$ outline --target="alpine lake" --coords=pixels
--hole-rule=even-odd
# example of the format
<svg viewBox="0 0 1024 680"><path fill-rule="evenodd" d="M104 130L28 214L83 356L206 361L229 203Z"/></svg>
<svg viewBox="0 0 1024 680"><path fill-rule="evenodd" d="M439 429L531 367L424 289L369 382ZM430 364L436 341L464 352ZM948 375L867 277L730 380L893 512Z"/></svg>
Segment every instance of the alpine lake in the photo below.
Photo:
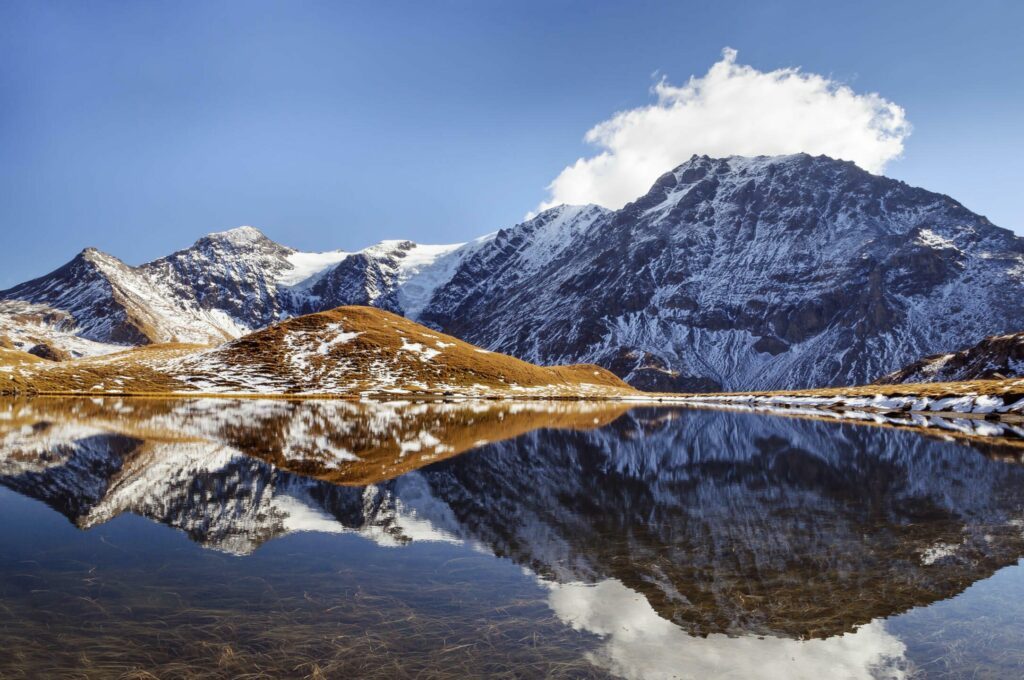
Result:
<svg viewBox="0 0 1024 680"><path fill-rule="evenodd" d="M2 678L929 678L1018 678L1024 674L1024 426L979 427L975 422L937 419L916 428L815 416L573 401L374 401L251 399L36 398L0 401L0 673Z"/></svg>

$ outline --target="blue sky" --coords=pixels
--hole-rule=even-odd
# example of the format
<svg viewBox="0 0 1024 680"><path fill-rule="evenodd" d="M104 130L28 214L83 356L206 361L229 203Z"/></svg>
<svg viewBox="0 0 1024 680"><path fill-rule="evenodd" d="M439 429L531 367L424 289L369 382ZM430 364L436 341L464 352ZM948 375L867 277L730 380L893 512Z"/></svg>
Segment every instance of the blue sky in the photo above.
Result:
<svg viewBox="0 0 1024 680"><path fill-rule="evenodd" d="M387 237L438 243L461 241L516 222L550 196L546 188L566 166L599 151L582 139L588 129L622 111L652 104L652 88L663 74L675 86L706 73L728 46L739 51L738 61L762 72L793 66L847 85L857 93L876 93L903 109L914 130L904 141L902 157L887 163L885 174L952 196L996 223L1024 234L1024 39L1024 3L998 0L963 2L497 2L120 2L0 2L0 288L51 270L90 244L135 264L186 246L204 233L250 223L283 243L305 249L360 248Z"/></svg>

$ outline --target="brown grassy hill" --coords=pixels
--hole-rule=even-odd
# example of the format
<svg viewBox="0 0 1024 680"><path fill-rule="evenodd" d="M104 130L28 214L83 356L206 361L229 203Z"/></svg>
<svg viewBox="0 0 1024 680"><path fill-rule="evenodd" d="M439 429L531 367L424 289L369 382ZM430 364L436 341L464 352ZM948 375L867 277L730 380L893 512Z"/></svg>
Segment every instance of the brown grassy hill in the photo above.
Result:
<svg viewBox="0 0 1024 680"><path fill-rule="evenodd" d="M127 394L160 393L307 394L360 395L380 393L422 395L509 396L616 396L635 392L611 372L593 365L543 367L482 349L377 308L352 306L290 319L214 348L180 344L155 345L104 356L64 362L46 362L18 365L0 374L0 392L43 393L108 393Z"/></svg>

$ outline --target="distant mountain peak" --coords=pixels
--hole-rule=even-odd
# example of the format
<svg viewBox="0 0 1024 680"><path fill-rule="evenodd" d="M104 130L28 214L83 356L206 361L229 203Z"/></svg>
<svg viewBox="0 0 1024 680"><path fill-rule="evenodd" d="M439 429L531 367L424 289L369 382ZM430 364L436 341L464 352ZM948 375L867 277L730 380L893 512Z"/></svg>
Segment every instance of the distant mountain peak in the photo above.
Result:
<svg viewBox="0 0 1024 680"><path fill-rule="evenodd" d="M248 225L245 225L234 228L209 234L206 238L227 241L237 243L247 243L269 238L263 232L256 228Z"/></svg>
<svg viewBox="0 0 1024 680"><path fill-rule="evenodd" d="M211 233L196 240L194 244L186 250L203 249L211 246L233 250L241 251L274 249L283 252L293 252L293 249L275 242L258 229L250 226L241 226L232 229Z"/></svg>
<svg viewBox="0 0 1024 680"><path fill-rule="evenodd" d="M437 292L424 318L436 326L479 345L538 362L595 361L642 387L667 390L763 389L864 383L921 355L965 343L970 335L1024 329L1024 311L1015 300L1024 294L1024 240L991 224L948 197L867 172L850 162L802 153L786 156L728 157L695 156L658 178L648 193L588 227L571 231L540 228L559 214L549 212L504 231ZM559 253L536 261L524 253Z"/></svg>
<svg viewBox="0 0 1024 680"><path fill-rule="evenodd" d="M94 247L88 247L81 250L75 259L83 260L88 262L97 263L103 263L116 262L119 264L123 264L118 258Z"/></svg>

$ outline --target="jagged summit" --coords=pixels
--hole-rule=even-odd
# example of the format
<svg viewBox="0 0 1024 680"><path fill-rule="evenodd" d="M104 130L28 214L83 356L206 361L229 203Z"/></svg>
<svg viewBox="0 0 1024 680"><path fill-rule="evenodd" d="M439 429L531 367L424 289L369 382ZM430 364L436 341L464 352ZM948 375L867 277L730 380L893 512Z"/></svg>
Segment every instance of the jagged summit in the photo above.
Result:
<svg viewBox="0 0 1024 680"><path fill-rule="evenodd" d="M108 256L107 254L95 247L90 246L81 250L76 257L81 259L88 260L99 257Z"/></svg>
<svg viewBox="0 0 1024 680"><path fill-rule="evenodd" d="M243 225L237 227L218 232L213 232L207 235L210 238L221 238L231 240L251 240L261 238L266 238L262 231L255 227L248 225Z"/></svg>

